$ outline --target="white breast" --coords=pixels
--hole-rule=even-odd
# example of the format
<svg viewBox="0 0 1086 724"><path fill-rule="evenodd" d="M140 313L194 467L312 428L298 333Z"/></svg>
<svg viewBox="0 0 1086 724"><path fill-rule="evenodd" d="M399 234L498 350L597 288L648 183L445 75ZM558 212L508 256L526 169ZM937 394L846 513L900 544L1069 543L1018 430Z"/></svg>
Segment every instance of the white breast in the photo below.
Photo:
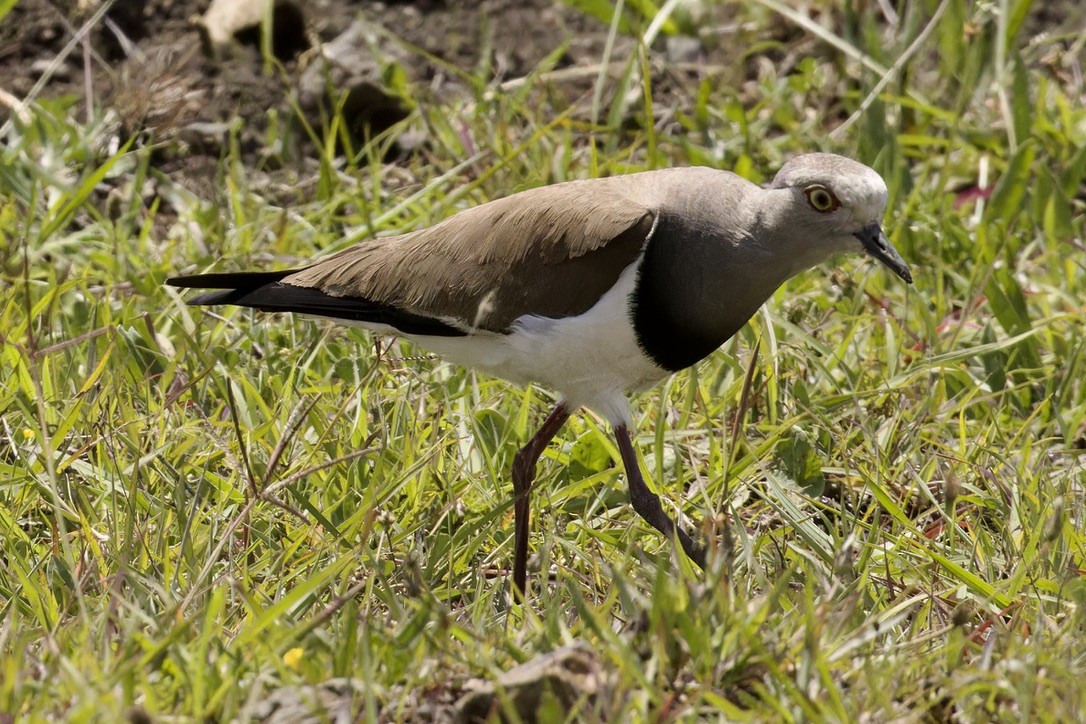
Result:
<svg viewBox="0 0 1086 724"><path fill-rule="evenodd" d="M614 286L589 310L580 316L561 319L524 316L516 320L511 333L501 334L481 330L465 337L405 336L446 359L521 384L536 382L557 391L571 408L586 406L605 417L613 424L630 424L632 420L626 393L651 386L670 374L646 357L637 344L629 313L630 297L636 283L637 263L625 269Z"/></svg>

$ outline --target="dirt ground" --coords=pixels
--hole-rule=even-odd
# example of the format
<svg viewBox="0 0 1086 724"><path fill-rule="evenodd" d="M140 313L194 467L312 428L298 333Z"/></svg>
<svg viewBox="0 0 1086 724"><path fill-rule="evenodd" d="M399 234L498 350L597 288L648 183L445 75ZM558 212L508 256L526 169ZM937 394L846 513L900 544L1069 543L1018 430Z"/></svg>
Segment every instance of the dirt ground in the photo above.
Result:
<svg viewBox="0 0 1086 724"><path fill-rule="evenodd" d="M257 165L269 108L292 114L291 98L297 99L318 128L323 99L301 89L320 47L330 45L362 17L367 30L366 42L354 41L352 61L374 80L356 98L358 124L376 132L405 116L410 103L439 102L471 92L458 72L485 67L497 82L522 78L565 44L555 68L593 68L603 56L608 29L604 23L556 0L390 0L384 3L343 0L277 0L272 45L280 67L270 68L259 55L259 29L239 31L229 49L211 48L199 22L212 0L117 0L102 17L94 19L95 0L20 0L0 25L0 89L15 99L43 100L65 96L73 99L76 113L86 118L88 106L113 110L123 137L143 133L166 149L154 159L159 168L190 187L202 187L220 159L228 122L239 117L245 121L241 139L246 158ZM738 3L702 3L697 28L690 36L661 37L653 50L666 59L666 71L653 78L655 103L681 107L695 96L698 77L709 67L726 84L737 89L758 72L758 63L772 62L782 74L808 55L833 52L784 21L753 30L737 24ZM1077 0L1037 0L1024 29L1030 36L1073 30L1086 21L1086 7ZM386 88L380 75L390 60L404 70L412 97L408 103ZM595 74L586 73L566 91L571 98L590 87ZM93 18L86 45L73 41L79 28ZM628 56L634 44L622 37L615 57ZM753 56L743 52L757 43L763 49ZM181 139L170 149L163 139ZM0 105L0 121L11 110Z"/></svg>
<svg viewBox="0 0 1086 724"><path fill-rule="evenodd" d="M555 0L420 0L382 3L341 0L277 0L272 47L280 65L270 68L260 55L258 28L236 33L230 48L212 48L200 22L212 0L119 0L101 17L74 8L97 3L77 0L20 0L0 26L0 89L15 99L40 101L67 96L77 117L87 118L87 106L113 111L121 126L120 137L144 133L158 143L179 136L182 150L161 152L154 161L164 172L194 177L189 186L201 185L221 155L225 124L237 118L244 119L243 149L255 164L269 108L290 115L292 98L313 113L308 120L319 127L321 100L302 90L320 48L327 48L361 17L369 35L354 44L350 63L361 64L361 73L379 77L391 61L402 68L412 97L407 101L384 89L380 77L358 99L359 124L377 132L403 117L411 103L441 102L472 93L463 75L485 67L482 75L498 82L524 77L565 44L553 68L594 67L603 56L608 27L602 22ZM696 67L705 64L722 69L735 59L739 44L714 43L711 29L731 20L735 8L721 3L711 7L703 39L661 40L686 69L663 77L660 92L667 95L669 85L697 75ZM586 72L568 93L584 95L595 75ZM621 37L614 57L628 56L634 44ZM81 26L91 20L87 44L73 41ZM11 111L0 106L0 118Z"/></svg>

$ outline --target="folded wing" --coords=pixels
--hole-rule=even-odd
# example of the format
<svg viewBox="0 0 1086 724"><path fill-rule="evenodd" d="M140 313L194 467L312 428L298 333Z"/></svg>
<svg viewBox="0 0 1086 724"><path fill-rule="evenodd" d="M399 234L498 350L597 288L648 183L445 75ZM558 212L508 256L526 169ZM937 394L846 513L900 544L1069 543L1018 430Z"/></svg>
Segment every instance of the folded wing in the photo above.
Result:
<svg viewBox="0 0 1086 724"><path fill-rule="evenodd" d="M525 315L560 318L578 315L590 309L614 284L623 270L639 258L656 220L650 210L594 180L538 188L469 209L431 227L396 237L362 243L297 271L215 274L170 279L167 283L183 287L224 289L192 299L191 304L231 304L271 311L288 311L389 326L407 334L450 336L485 330L505 333L516 319Z"/></svg>

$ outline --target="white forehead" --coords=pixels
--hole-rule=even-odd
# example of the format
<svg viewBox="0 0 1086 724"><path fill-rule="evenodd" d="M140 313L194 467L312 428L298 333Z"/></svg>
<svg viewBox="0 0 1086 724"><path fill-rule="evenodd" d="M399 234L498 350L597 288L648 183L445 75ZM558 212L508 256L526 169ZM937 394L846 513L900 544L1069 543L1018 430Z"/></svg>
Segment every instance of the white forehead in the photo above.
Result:
<svg viewBox="0 0 1086 724"><path fill-rule="evenodd" d="M844 206L852 207L855 217L866 219L877 220L881 218L886 208L888 197L888 192L885 182L878 173L867 167L863 167L864 173L841 176L828 185L835 193Z"/></svg>
<svg viewBox="0 0 1086 724"><path fill-rule="evenodd" d="M802 155L788 162L779 172L773 182L772 188L797 188L802 189L814 184L823 185L836 195L844 207L849 208L857 219L879 220L886 208L888 196L886 184L880 175L868 166L844 157L832 154L816 153Z"/></svg>

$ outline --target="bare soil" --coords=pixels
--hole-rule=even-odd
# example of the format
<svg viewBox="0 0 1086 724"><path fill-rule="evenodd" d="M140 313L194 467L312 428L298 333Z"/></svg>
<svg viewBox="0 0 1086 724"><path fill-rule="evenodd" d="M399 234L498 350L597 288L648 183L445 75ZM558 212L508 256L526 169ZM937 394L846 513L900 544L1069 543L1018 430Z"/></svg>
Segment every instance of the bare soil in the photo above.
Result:
<svg viewBox="0 0 1086 724"><path fill-rule="evenodd" d="M456 68L471 74L478 69L499 82L524 77L559 49L556 68L593 68L603 56L608 29L604 23L556 0L389 0L383 3L342 0L277 0L273 48L279 66L269 68L259 52L259 31L237 33L237 47L226 53L212 53L198 23L212 0L118 0L90 26L86 45L75 40L78 30L94 15L76 8L96 3L71 0L20 0L0 25L0 89L16 99L44 100L68 97L79 115L89 116L87 108L114 110L123 135L145 134L163 147L154 163L190 188L203 188L221 158L227 124L240 117L242 150L246 161L257 167L265 156L262 145L270 108L289 115L295 111L289 100L317 45L329 44L361 16L375 29L382 50L403 68L416 103L439 103L451 96L470 93ZM655 104L680 108L692 102L705 68L713 68L719 83L738 89L758 74L759 63L771 62L783 74L805 57L830 51L786 22L776 22L756 30L735 28L736 4L707 3L698 37L660 38L658 50L668 57L667 71L653 76ZM1031 36L1079 30L1086 21L1086 5L1077 0L1037 0L1023 30ZM377 95L364 97L365 113L358 122L382 128L402 117L398 100ZM566 100L585 94L595 76L586 71L580 84L565 85ZM624 38L617 55L631 52L632 42ZM755 55L744 52L757 43L761 49ZM161 144L164 139L178 139L176 145ZM11 110L0 106L0 120Z"/></svg>
<svg viewBox="0 0 1086 724"><path fill-rule="evenodd" d="M328 44L361 16L376 29L384 53L403 67L417 102L434 102L469 91L456 68L471 74L482 67L484 74L498 81L522 78L563 47L554 67L591 66L601 59L608 29L602 22L554 0L421 0L383 3L340 0L281 0L277 5L273 48L280 64L270 69L259 53L259 31L237 33L237 47L226 53L212 53L198 23L212 0L120 0L90 26L86 44L74 40L80 28L92 17L91 11L77 12L75 0L21 0L0 26L0 89L20 100L70 99L77 113L88 118L87 108L115 110L125 135L152 131L157 142L180 134L184 141L184 160L164 154L160 160L171 171L203 165L198 157L219 158L221 149L215 141L215 129L240 117L244 122L243 144L250 143L254 164L260 155L257 145L270 108L291 114L290 96L318 44ZM736 56L722 47L706 47L695 40L684 52L689 60L723 66ZM394 102L381 113L367 115L364 121L382 126L399 119ZM732 11L719 5L713 21L725 21ZM584 73L584 88L594 76ZM679 74L661 80L665 86ZM624 39L626 54L633 44Z"/></svg>

